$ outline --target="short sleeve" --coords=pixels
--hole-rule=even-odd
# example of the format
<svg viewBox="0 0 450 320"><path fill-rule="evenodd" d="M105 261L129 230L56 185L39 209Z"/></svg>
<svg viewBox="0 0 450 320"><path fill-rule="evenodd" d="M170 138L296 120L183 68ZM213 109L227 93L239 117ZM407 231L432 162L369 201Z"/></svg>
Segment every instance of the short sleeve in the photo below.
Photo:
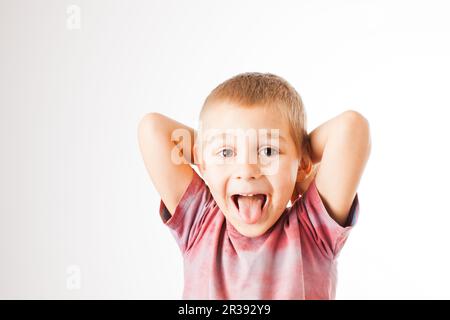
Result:
<svg viewBox="0 0 450 320"><path fill-rule="evenodd" d="M210 192L209 188L195 170L193 170L193 176L191 181L184 193L177 206L173 215L171 215L161 198L159 212L163 223L170 228L173 235L178 245L183 253L191 247L199 233L204 223L205 216L210 206L214 200Z"/></svg>
<svg viewBox="0 0 450 320"><path fill-rule="evenodd" d="M329 214L326 209L316 186L315 179L313 179L307 189L301 197L299 204L299 216L301 224L308 233L314 240L324 255L331 259L337 258L348 237L350 231L356 223L359 215L359 204L358 193L356 193L352 203L346 223L343 227L335 221Z"/></svg>

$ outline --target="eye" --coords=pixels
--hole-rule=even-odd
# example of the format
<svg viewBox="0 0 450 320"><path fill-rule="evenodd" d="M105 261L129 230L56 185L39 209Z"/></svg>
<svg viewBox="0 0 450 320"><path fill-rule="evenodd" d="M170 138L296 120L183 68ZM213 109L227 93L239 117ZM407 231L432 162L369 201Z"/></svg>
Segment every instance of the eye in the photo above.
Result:
<svg viewBox="0 0 450 320"><path fill-rule="evenodd" d="M278 150L274 148L270 147L264 147L260 149L260 152L263 151L263 156L270 157L272 157L279 154Z"/></svg>
<svg viewBox="0 0 450 320"><path fill-rule="evenodd" d="M221 157L228 158L232 156L233 154L233 153L232 149L228 148L223 148L225 149L221 149L218 153Z"/></svg>

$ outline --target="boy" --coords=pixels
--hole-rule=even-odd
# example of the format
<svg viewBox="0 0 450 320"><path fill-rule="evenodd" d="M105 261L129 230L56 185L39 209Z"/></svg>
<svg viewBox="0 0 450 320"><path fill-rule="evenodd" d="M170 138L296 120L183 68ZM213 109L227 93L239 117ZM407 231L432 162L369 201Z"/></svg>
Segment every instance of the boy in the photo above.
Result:
<svg viewBox="0 0 450 320"><path fill-rule="evenodd" d="M306 130L306 116L300 95L285 79L272 74L254 73L239 74L216 87L206 99L200 114L200 132L157 113L149 113L140 121L138 133L141 152L150 177L161 197L160 210L161 220L169 227L181 250L184 261L184 299L334 299L337 279L337 257L358 217L359 207L357 188L371 149L369 125L366 119L356 111L347 111L326 122L308 134ZM200 176L192 167L197 166Z"/></svg>

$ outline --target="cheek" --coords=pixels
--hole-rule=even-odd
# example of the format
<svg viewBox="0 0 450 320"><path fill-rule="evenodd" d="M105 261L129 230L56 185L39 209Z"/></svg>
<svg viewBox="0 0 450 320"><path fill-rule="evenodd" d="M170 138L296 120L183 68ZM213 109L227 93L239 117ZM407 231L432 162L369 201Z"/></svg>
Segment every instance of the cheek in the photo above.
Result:
<svg viewBox="0 0 450 320"><path fill-rule="evenodd" d="M297 167L295 163L289 162L284 163L280 163L280 165L278 173L270 178L274 187L277 191L279 199L290 199L292 193L294 189L297 176Z"/></svg>
<svg viewBox="0 0 450 320"><path fill-rule="evenodd" d="M225 215L226 215L228 208L227 200L226 196L226 181L227 183L226 175L223 171L213 166L205 168L204 176L205 182L206 182L215 201Z"/></svg>
<svg viewBox="0 0 450 320"><path fill-rule="evenodd" d="M285 184L291 185L295 184L296 178L297 178L298 166L296 162L294 161L286 161L284 162L280 162L280 168L278 176L282 179Z"/></svg>
<svg viewBox="0 0 450 320"><path fill-rule="evenodd" d="M204 172L204 178L208 185L212 193L216 195L220 195L224 196L225 192L226 175L224 174L224 170L221 170L219 167L215 166L206 166Z"/></svg>

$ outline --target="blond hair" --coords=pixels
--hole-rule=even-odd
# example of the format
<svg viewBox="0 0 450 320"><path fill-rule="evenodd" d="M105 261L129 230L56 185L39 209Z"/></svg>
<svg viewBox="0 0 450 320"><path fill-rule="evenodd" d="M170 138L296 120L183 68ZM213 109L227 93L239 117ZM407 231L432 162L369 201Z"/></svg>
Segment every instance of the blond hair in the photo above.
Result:
<svg viewBox="0 0 450 320"><path fill-rule="evenodd" d="M226 102L245 107L259 106L270 107L278 111L284 118L288 120L291 135L295 144L296 150L299 157L303 154L310 154L310 149L309 138L306 129L306 123L307 119L302 100L300 96L293 86L281 77L270 73L248 72L236 75L220 84L209 94L204 103L199 116L201 121L206 111L214 104L220 102Z"/></svg>

